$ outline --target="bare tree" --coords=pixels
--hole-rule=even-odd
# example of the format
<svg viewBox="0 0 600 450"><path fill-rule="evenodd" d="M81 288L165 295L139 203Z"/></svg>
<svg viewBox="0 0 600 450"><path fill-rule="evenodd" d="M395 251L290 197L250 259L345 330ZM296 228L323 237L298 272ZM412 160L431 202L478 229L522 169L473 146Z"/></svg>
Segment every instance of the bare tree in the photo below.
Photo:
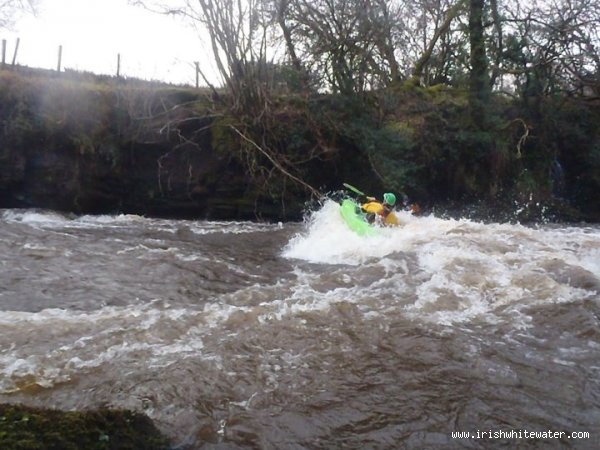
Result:
<svg viewBox="0 0 600 450"><path fill-rule="evenodd" d="M35 13L38 0L0 0L0 29L4 28L8 28L14 25L15 22L21 13Z"/></svg>
<svg viewBox="0 0 600 450"><path fill-rule="evenodd" d="M223 119L214 121L214 127L233 152L246 167L248 175L254 178L258 185L268 186L268 181L279 175L302 186L314 195L318 192L303 180L297 169L303 164L320 155L320 150L316 148L308 154L296 155L287 152L280 144L280 139L275 130L280 112L273 103L273 89L275 85L278 66L276 59L277 53L271 44L272 40L273 15L266 1L260 0L185 0L183 6L176 8L162 8L163 13L183 14L207 31L214 61L223 82L224 90L213 87L213 100L220 103L214 108Z"/></svg>
<svg viewBox="0 0 600 450"><path fill-rule="evenodd" d="M441 23L437 23L441 16L437 14L433 16L435 25L434 29L434 33L428 43L425 36L423 41L424 47L422 54L415 63L412 74L414 79L422 82L426 65L431 61L435 49L439 41L445 39L444 44L442 48L448 50L450 39L447 38L452 22L456 20L465 8L465 0L458 0L455 4L450 7L446 13ZM442 72L447 60L452 56L450 52L446 52L442 51L443 58L438 58L438 73ZM426 37L427 32L427 24L425 19L421 20L422 31Z"/></svg>
<svg viewBox="0 0 600 450"><path fill-rule="evenodd" d="M401 77L400 66L396 58L395 32L399 24L398 8L386 0L288 0L286 4L285 14L287 33L294 44L294 51L303 62L305 67L315 78L319 79L322 88L343 93L352 93L387 85L390 81Z"/></svg>
<svg viewBox="0 0 600 450"><path fill-rule="evenodd" d="M296 46L292 34L293 32L292 27L289 23L290 0L273 0L272 9L275 20L281 31L286 46L286 50L293 66L299 76L302 87L306 90L308 86L308 80L306 70L297 53Z"/></svg>
<svg viewBox="0 0 600 450"><path fill-rule="evenodd" d="M600 72L600 0L558 0L551 3L543 2L526 5L513 1L505 0L502 11L505 37L502 65L498 73L508 73L514 77L521 92L527 95L547 95L551 93L564 92L571 94L581 93L583 88L589 87L598 91Z"/></svg>

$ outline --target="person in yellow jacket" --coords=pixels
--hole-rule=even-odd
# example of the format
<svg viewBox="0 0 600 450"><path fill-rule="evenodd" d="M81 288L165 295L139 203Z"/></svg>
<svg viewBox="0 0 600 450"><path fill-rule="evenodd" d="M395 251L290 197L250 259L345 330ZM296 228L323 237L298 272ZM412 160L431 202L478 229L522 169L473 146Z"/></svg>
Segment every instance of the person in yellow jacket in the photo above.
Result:
<svg viewBox="0 0 600 450"><path fill-rule="evenodd" d="M394 212L394 206L396 203L396 196L392 193L385 193L383 196L383 202L380 202L373 197L367 197L368 202L363 204L361 207L362 211L366 213L367 220L369 223L380 222L387 226L397 226L402 224Z"/></svg>

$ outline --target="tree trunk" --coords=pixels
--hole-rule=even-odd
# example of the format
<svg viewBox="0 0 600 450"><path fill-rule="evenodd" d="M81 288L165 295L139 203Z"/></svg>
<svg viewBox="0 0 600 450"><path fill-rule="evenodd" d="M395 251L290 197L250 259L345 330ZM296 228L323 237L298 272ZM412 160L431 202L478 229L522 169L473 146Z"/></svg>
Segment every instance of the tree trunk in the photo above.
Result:
<svg viewBox="0 0 600 450"><path fill-rule="evenodd" d="M301 85L304 90L308 90L308 77L306 71L296 53L290 28L286 25L286 15L289 3L289 0L281 0L276 4L277 10L277 21L282 31L286 45L286 48L289 54L291 62L299 77Z"/></svg>
<svg viewBox="0 0 600 450"><path fill-rule="evenodd" d="M471 117L475 127L481 130L486 129L488 125L488 120L487 107L491 94L491 90L489 82L488 66L485 47L483 20L483 14L484 0L470 0L469 21L470 56L471 68L469 79L469 100Z"/></svg>
<svg viewBox="0 0 600 450"><path fill-rule="evenodd" d="M432 55L435 47L438 41L448 30L453 19L457 17L460 12L462 7L466 0L459 0L448 12L444 21L436 31L428 46L415 65L412 76L413 81L419 84L425 67Z"/></svg>

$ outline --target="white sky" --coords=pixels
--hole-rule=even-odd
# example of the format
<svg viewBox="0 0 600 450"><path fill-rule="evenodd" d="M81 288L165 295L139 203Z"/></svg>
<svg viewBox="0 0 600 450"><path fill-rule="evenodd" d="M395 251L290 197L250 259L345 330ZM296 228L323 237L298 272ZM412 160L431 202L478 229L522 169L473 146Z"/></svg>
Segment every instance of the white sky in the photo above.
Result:
<svg viewBox="0 0 600 450"><path fill-rule="evenodd" d="M195 30L188 24L179 19L154 13L128 4L126 0L40 0L37 17L22 16L12 30L0 30L0 38L7 40L6 61L12 62L16 38L21 38L16 63L24 66L56 69L58 60L58 46L62 45L62 67L102 74L116 75L117 54L121 54L121 75L181 84L195 84L195 70L194 61L199 61L201 69L206 73L211 73L211 56Z"/></svg>

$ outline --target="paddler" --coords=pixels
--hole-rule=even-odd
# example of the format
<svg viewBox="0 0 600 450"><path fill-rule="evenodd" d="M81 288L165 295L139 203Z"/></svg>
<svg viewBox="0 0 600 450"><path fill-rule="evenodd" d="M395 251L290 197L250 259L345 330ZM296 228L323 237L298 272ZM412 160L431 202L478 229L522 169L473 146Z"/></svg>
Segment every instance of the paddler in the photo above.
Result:
<svg viewBox="0 0 600 450"><path fill-rule="evenodd" d="M383 202L378 201L375 197L365 197L368 201L361 206L362 211L366 213L366 218L369 223L380 222L387 226L397 226L402 224L394 212L394 207L396 203L396 196L392 193L383 193Z"/></svg>

